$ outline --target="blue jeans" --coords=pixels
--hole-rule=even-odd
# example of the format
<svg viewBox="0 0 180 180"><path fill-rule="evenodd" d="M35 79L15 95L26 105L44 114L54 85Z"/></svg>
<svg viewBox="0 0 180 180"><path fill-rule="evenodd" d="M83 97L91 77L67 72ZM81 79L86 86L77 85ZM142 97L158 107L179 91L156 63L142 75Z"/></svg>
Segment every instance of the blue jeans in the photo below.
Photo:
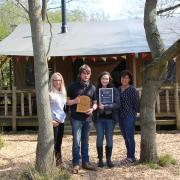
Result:
<svg viewBox="0 0 180 180"><path fill-rule="evenodd" d="M135 124L136 117L134 116L130 116L125 118L120 118L120 119L119 123L122 135L125 141L125 143L127 151L127 158L135 159L135 142L134 138Z"/></svg>
<svg viewBox="0 0 180 180"><path fill-rule="evenodd" d="M106 142L106 146L111 147L113 146L113 135L114 125L114 121L110 119L99 118L98 120L97 118L96 124L96 128L97 136L96 145L97 147L101 147L103 146L103 142L104 136L105 134Z"/></svg>
<svg viewBox="0 0 180 180"><path fill-rule="evenodd" d="M92 122L90 121L81 121L74 119L72 119L72 128L73 142L72 151L73 161L72 159L73 165L79 165L80 158L82 156L82 163L90 162L89 161L89 154L88 149L89 143L88 145L90 131L92 126ZM80 143L81 145L81 156L80 155Z"/></svg>

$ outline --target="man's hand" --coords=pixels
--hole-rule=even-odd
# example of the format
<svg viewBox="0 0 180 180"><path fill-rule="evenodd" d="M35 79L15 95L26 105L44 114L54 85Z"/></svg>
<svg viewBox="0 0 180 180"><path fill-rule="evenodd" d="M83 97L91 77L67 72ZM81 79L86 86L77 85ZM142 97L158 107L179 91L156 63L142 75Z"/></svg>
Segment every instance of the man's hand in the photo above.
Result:
<svg viewBox="0 0 180 180"><path fill-rule="evenodd" d="M74 100L74 104L79 104L80 103L80 99L78 95Z"/></svg>

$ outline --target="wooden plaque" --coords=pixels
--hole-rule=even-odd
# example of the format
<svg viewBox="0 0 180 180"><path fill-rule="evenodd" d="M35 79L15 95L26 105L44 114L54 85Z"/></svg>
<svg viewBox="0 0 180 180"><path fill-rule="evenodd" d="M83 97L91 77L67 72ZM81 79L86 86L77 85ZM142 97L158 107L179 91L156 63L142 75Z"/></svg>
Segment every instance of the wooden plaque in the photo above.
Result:
<svg viewBox="0 0 180 180"><path fill-rule="evenodd" d="M90 98L87 96L83 95L78 98L80 98L80 102L81 103L77 104L76 112L80 112L83 113L87 112L90 108Z"/></svg>

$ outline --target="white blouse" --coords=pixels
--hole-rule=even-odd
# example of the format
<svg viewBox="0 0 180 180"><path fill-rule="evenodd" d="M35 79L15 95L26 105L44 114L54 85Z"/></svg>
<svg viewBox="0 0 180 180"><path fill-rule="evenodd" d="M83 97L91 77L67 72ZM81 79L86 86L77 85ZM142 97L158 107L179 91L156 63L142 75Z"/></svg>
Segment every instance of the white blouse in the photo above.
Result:
<svg viewBox="0 0 180 180"><path fill-rule="evenodd" d="M59 91L55 90L55 91L49 93L50 100L51 112L52 116L52 120L55 120L61 123L64 123L66 116L65 112L64 111L64 105L66 104L66 100L63 94Z"/></svg>

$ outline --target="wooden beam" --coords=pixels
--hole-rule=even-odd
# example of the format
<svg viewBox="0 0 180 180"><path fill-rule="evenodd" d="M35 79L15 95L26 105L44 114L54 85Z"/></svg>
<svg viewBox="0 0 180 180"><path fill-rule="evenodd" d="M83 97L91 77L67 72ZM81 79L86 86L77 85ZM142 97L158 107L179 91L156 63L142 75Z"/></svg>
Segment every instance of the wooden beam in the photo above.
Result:
<svg viewBox="0 0 180 180"><path fill-rule="evenodd" d="M137 77L136 72L136 56L134 56L132 57L133 71L133 81L135 88L137 84L136 81L136 75Z"/></svg>
<svg viewBox="0 0 180 180"><path fill-rule="evenodd" d="M31 93L28 93L28 98L29 110L29 114L31 117L32 113L32 106L31 97Z"/></svg>
<svg viewBox="0 0 180 180"><path fill-rule="evenodd" d="M24 116L24 93L22 91L21 96L21 115Z"/></svg>
<svg viewBox="0 0 180 180"><path fill-rule="evenodd" d="M174 99L174 103L176 116L176 126L179 131L180 129L180 110L179 107L180 109L179 104L179 96L178 87L178 83L175 83Z"/></svg>
<svg viewBox="0 0 180 180"><path fill-rule="evenodd" d="M7 94L5 92L4 96L5 110L5 114L3 115L7 116L8 114L8 103Z"/></svg>
<svg viewBox="0 0 180 180"><path fill-rule="evenodd" d="M12 130L15 131L16 131L16 116L17 104L16 100L17 102L16 91L16 87L13 86L12 89Z"/></svg>
<svg viewBox="0 0 180 180"><path fill-rule="evenodd" d="M176 58L176 81L180 87L180 67L179 69L180 65L180 53Z"/></svg>
<svg viewBox="0 0 180 180"><path fill-rule="evenodd" d="M169 99L169 91L168 90L164 91L166 92L166 111L169 112L170 112L170 108Z"/></svg>
<svg viewBox="0 0 180 180"><path fill-rule="evenodd" d="M160 99L159 92L157 96L157 100L156 104L157 106L156 105L157 111L157 113L160 113Z"/></svg>

